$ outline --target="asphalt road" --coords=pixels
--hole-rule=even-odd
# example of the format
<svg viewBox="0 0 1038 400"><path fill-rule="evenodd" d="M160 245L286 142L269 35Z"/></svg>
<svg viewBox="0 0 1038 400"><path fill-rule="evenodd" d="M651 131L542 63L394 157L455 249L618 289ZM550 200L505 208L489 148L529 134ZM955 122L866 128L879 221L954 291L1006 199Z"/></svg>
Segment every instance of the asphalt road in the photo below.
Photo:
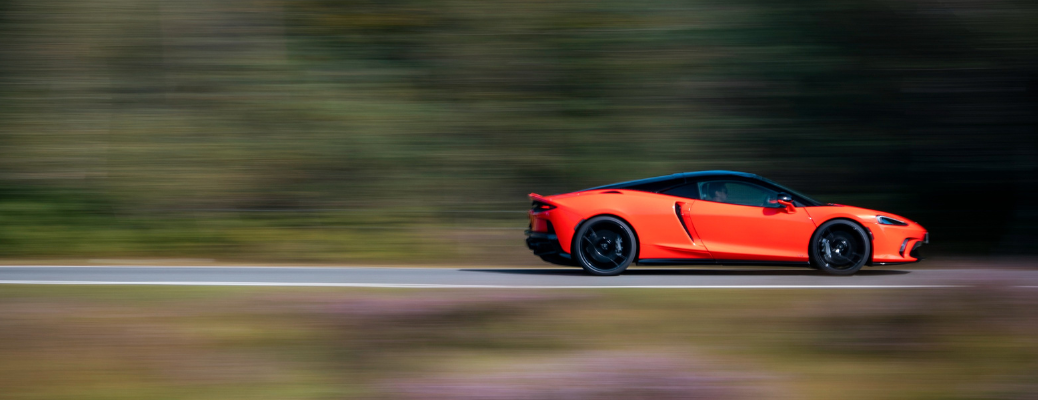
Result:
<svg viewBox="0 0 1038 400"><path fill-rule="evenodd" d="M0 266L0 284L59 284L152 285L271 286L446 288L733 288L756 289L822 288L851 289L892 288L942 288L983 285L999 285L1038 289L1038 270L1020 269L983 269L913 270L909 268L895 269L865 269L852 277L831 277L806 269L656 269L634 268L617 277L596 277L586 275L578 269L435 268L363 267L186 267L168 266L126 267L120 266Z"/></svg>

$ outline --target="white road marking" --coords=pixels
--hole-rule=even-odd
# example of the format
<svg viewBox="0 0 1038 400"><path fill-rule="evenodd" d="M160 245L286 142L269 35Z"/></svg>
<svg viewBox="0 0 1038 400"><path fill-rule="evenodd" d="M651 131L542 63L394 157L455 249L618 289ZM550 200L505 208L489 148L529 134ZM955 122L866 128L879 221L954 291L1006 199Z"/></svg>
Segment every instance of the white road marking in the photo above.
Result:
<svg viewBox="0 0 1038 400"><path fill-rule="evenodd" d="M269 282L221 282L203 281L195 282L157 281L68 281L34 280L0 280L0 284L45 285L151 285L174 286L248 286L271 287L346 287L369 288L482 288L505 289L614 289L627 288L650 289L908 289L931 288L954 288L971 287L967 285L599 285L496 285L470 284L414 284L372 283L323 283Z"/></svg>

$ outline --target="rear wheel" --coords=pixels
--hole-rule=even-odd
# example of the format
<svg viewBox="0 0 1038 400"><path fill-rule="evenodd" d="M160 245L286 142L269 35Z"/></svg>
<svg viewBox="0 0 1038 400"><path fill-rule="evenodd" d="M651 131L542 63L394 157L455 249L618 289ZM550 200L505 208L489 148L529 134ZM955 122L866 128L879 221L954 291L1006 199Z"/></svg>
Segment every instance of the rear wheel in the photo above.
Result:
<svg viewBox="0 0 1038 400"><path fill-rule="evenodd" d="M810 247L810 257L812 266L830 275L846 276L855 274L866 263L871 252L871 244L868 235L862 227L850 221L840 220L826 222L818 228L812 237Z"/></svg>
<svg viewBox="0 0 1038 400"><path fill-rule="evenodd" d="M632 228L625 222L616 217L606 216L599 216L589 220L582 225L576 234L572 253L577 263L589 274L601 276L611 276L620 274L633 262L637 254L638 243Z"/></svg>

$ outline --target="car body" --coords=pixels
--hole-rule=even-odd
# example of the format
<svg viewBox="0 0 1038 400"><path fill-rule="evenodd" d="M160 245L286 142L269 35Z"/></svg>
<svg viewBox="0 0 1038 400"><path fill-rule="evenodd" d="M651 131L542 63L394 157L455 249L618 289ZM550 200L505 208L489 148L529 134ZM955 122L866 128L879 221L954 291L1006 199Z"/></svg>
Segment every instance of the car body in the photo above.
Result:
<svg viewBox="0 0 1038 400"><path fill-rule="evenodd" d="M547 196L529 194L534 206L529 213L528 247L548 262L585 266L573 253L582 249L594 252L592 241L612 242L599 236L577 237L583 223L598 217L610 217L611 226L618 225L613 239L621 241L616 247L638 243L629 257L637 265L694 264L730 264L819 266L838 254L840 240L856 251L862 265L911 263L921 260L917 249L929 240L928 232L919 224L894 214L857 207L819 202L757 175L732 171L702 171L676 174L608 185L562 194ZM859 266L851 271L826 271L839 275L852 274ZM631 231L627 243L621 243L627 229ZM835 231L818 232L824 226Z"/></svg>

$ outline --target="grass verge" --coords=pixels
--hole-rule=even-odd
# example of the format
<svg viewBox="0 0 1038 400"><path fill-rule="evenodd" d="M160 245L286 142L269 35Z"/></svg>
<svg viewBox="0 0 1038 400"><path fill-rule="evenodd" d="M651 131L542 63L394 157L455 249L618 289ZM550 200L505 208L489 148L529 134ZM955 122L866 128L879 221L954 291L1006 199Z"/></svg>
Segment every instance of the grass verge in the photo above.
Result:
<svg viewBox="0 0 1038 400"><path fill-rule="evenodd" d="M668 290L532 291L159 287L73 287L0 285L0 383L5 399L175 399L248 398L253 399L406 398L474 399L691 398L904 399L1027 398L1038 391L1032 380L1038 373L1038 297L1035 292L997 286L963 289L857 291L739 290Z"/></svg>

